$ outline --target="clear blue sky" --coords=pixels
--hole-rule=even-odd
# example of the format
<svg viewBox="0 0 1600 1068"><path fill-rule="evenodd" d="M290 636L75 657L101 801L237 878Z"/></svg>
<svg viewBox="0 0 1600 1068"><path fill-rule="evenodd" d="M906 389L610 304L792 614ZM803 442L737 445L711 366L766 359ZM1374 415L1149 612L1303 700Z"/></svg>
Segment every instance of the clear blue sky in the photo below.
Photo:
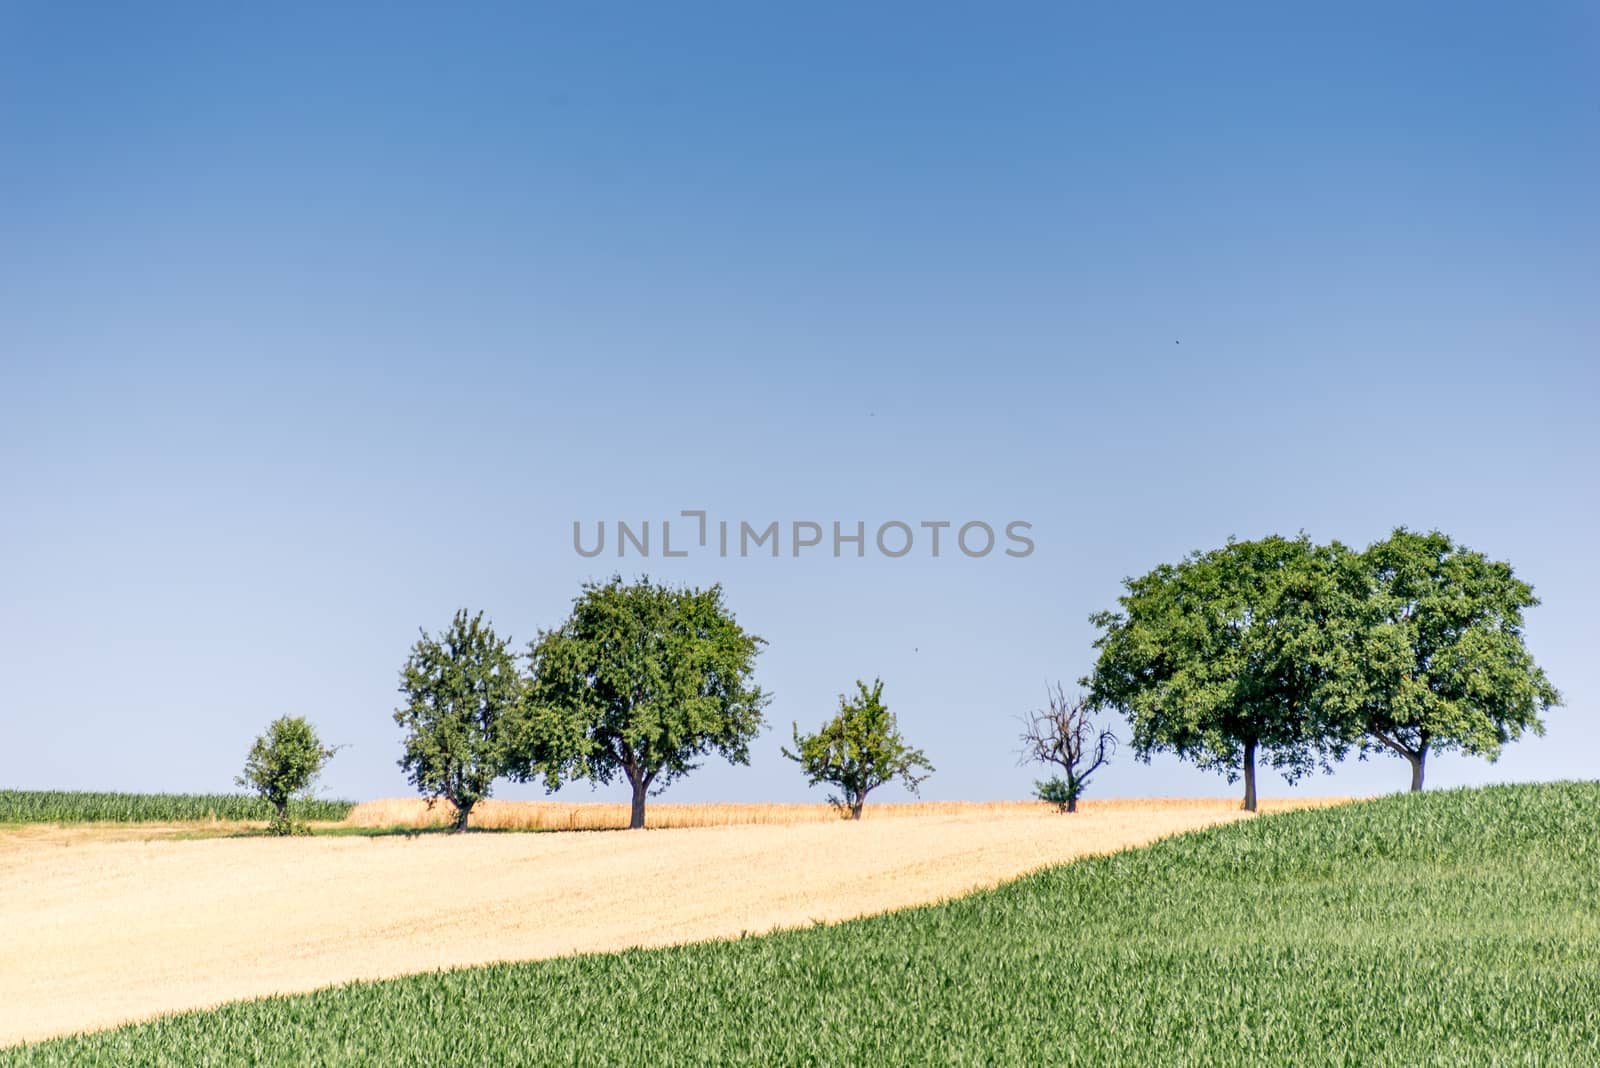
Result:
<svg viewBox="0 0 1600 1068"><path fill-rule="evenodd" d="M1591 776L1600 768L1596 466L1600 466L1600 9L1591 4L842 5L98 5L26 2L0 8L0 786L207 790L228 789L252 737L277 714L305 714L342 744L326 788L344 796L401 795L394 687L410 642L468 605L522 641L562 618L581 581L618 568L680 583L723 582L742 622L771 641L758 676L777 696L749 769L711 763L666 800L816 798L777 750L792 720L817 723L856 676L884 676L889 704L938 766L925 797L1021 797L1034 773L1014 766L1014 716L1091 665L1089 612L1113 605L1122 577L1228 538L1301 531L1363 545L1398 524L1439 529L1516 566L1545 601L1529 615L1529 643L1569 702L1498 764L1438 758L1430 783ZM572 520L661 519L691 507L736 520L1031 520L1038 550L1029 558L581 560L571 549ZM1219 777L1123 758L1098 784L1104 795L1234 793ZM1405 765L1387 758L1300 784L1301 793L1402 788Z"/></svg>

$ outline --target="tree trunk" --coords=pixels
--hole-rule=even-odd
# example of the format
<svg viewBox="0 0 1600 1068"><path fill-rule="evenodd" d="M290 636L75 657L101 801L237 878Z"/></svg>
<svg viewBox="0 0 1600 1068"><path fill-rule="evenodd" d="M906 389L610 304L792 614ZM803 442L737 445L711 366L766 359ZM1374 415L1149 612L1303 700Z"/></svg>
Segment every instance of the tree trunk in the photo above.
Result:
<svg viewBox="0 0 1600 1068"><path fill-rule="evenodd" d="M640 777L631 782L632 792L631 807L629 829L643 829L645 825L645 810L648 785L648 778Z"/></svg>
<svg viewBox="0 0 1600 1068"><path fill-rule="evenodd" d="M458 803L455 822L451 834L457 834L465 832L468 828L468 820L474 803L470 802L463 806Z"/></svg>
<svg viewBox="0 0 1600 1068"><path fill-rule="evenodd" d="M1065 811L1068 813L1075 813L1077 810L1077 800L1076 796L1070 796L1066 803Z"/></svg>
<svg viewBox="0 0 1600 1068"><path fill-rule="evenodd" d="M1412 771L1410 792L1421 792L1423 788L1425 765L1427 750L1426 746L1421 746L1416 753L1406 753Z"/></svg>
<svg viewBox="0 0 1600 1068"><path fill-rule="evenodd" d="M1243 762L1243 772L1245 787L1243 806L1244 811L1257 812L1256 768L1255 764L1256 758L1257 744L1256 740L1252 739L1245 743Z"/></svg>
<svg viewBox="0 0 1600 1068"><path fill-rule="evenodd" d="M850 818L853 820L861 820L864 804L864 799L858 799L850 805Z"/></svg>

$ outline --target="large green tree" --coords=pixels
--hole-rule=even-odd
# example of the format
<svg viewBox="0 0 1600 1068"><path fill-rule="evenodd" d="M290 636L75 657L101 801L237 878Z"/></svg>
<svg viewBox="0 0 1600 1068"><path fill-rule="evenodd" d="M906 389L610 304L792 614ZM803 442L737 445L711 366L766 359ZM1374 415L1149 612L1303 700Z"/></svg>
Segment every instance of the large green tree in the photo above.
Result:
<svg viewBox="0 0 1600 1068"><path fill-rule="evenodd" d="M521 720L514 775L526 779L542 776L551 790L567 779L583 777L602 784L623 776L631 788L630 828L644 827L646 798L698 766L698 759L713 752L736 764L748 764L748 745L764 726L762 711L769 698L753 681L754 664L765 641L743 629L725 604L720 584L706 589L667 587L644 578L627 585L617 575L607 582L585 584L567 620L556 629L542 632L529 646L530 685Z"/></svg>
<svg viewBox="0 0 1600 1068"><path fill-rule="evenodd" d="M1362 655L1357 659L1363 685L1347 721L1351 736L1360 740L1364 751L1390 751L1410 763L1412 791L1422 790L1428 753L1443 750L1458 750L1495 760L1504 745L1526 732L1543 733L1539 713L1561 702L1560 696L1525 647L1523 610L1539 604L1531 586L1514 575L1511 565L1458 545L1441 532L1419 533L1400 528L1361 555L1369 586L1362 632Z"/></svg>
<svg viewBox="0 0 1600 1068"><path fill-rule="evenodd" d="M481 612L470 616L464 609L456 613L449 628L436 639L423 630L402 670L400 690L407 703L393 714L397 723L407 730L400 764L415 787L430 800L445 799L455 807L455 832L465 831L472 806L490 795L494 780L506 772L509 735L522 698L524 682L508 640L498 637Z"/></svg>
<svg viewBox="0 0 1600 1068"><path fill-rule="evenodd" d="M839 713L813 734L801 735L796 724L792 725L794 749L782 748L786 757L799 763L812 786L823 783L838 787L839 793L828 797L830 803L847 812L851 819L860 820L867 795L876 788L898 778L912 794L934 769L921 750L910 747L901 734L896 718L882 700L883 682L876 678L871 686L857 679L855 696L839 695Z"/></svg>
<svg viewBox="0 0 1600 1068"><path fill-rule="evenodd" d="M1090 619L1102 632L1095 644L1100 656L1086 683L1092 703L1120 711L1131 722L1133 751L1143 760L1162 750L1244 782L1244 809L1257 809L1257 761L1263 759L1293 781L1342 754L1346 747L1335 711L1350 704L1352 638L1362 579L1350 552L1338 544L1319 548L1303 535L1294 539L1273 536L1256 541L1237 541L1126 581L1119 610L1097 613Z"/></svg>

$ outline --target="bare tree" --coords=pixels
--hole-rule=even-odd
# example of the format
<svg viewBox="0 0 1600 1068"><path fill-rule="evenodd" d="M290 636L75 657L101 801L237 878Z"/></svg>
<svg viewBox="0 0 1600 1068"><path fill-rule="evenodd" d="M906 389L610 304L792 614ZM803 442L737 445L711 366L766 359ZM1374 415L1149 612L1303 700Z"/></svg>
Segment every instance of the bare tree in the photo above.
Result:
<svg viewBox="0 0 1600 1068"><path fill-rule="evenodd" d="M1069 701L1059 681L1053 688L1047 686L1048 707L1023 715L1021 764L1039 762L1058 766L1064 774L1036 784L1037 795L1042 799L1056 803L1062 812L1074 812L1091 775L1106 763L1116 749L1116 737L1110 729L1100 727L1096 720L1094 708L1082 697Z"/></svg>

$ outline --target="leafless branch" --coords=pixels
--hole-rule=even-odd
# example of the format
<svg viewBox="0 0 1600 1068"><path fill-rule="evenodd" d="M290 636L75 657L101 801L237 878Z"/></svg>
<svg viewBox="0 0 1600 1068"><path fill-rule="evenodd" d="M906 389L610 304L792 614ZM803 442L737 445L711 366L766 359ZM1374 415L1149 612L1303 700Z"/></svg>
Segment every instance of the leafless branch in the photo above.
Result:
<svg viewBox="0 0 1600 1068"><path fill-rule="evenodd" d="M1065 777L1067 790L1066 811L1076 811L1076 801L1088 783L1090 776L1106 763L1115 751L1117 742L1114 732L1098 725L1094 708L1083 698L1069 699L1059 681L1052 687L1047 686L1047 707L1036 710L1022 717L1021 751L1019 763L1041 762L1059 767Z"/></svg>

